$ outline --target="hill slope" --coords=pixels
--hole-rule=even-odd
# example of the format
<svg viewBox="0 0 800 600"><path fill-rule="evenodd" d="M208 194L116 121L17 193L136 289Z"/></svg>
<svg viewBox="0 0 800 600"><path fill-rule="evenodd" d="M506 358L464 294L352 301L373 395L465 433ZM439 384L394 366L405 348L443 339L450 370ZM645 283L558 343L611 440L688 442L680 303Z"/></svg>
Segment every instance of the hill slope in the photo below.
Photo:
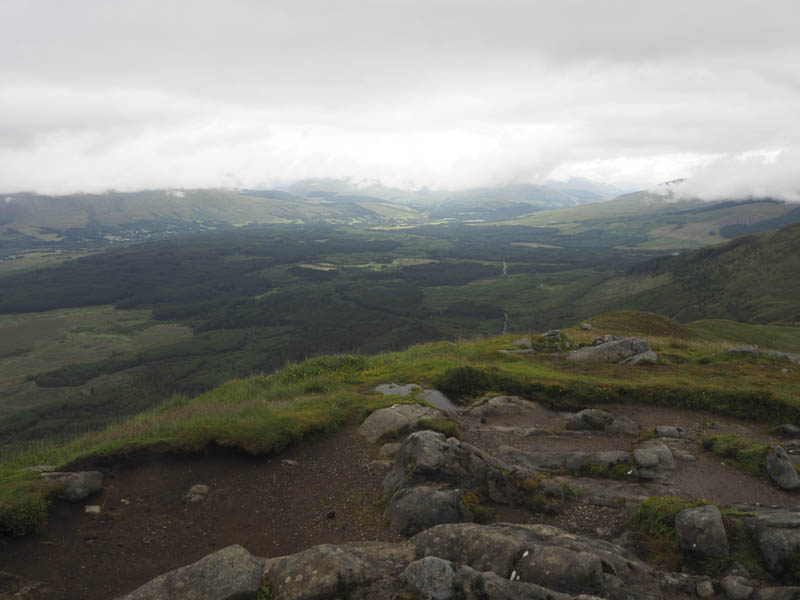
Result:
<svg viewBox="0 0 800 600"><path fill-rule="evenodd" d="M776 231L740 237L730 242L681 255L654 259L631 270L629 276L611 279L592 291L581 303L586 306L611 306L654 311L685 322L704 318L733 320L754 323L766 323L778 321L800 322L800 223L796 223Z"/></svg>

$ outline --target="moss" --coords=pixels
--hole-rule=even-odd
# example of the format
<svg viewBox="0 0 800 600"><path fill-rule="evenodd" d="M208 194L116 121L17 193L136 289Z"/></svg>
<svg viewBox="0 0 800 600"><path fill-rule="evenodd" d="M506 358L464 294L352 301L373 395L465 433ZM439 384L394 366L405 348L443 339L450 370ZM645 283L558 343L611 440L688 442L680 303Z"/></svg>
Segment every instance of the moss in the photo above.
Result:
<svg viewBox="0 0 800 600"><path fill-rule="evenodd" d="M769 446L765 444L754 443L739 436L728 434L706 437L702 442L704 449L711 452L718 457L732 459L737 467L750 475L759 476L765 476L763 465L769 450Z"/></svg>
<svg viewBox="0 0 800 600"><path fill-rule="evenodd" d="M582 477L589 477L607 479L622 480L630 478L631 465L624 463L619 463L609 466L604 466L593 463L585 463L578 469L570 473Z"/></svg>
<svg viewBox="0 0 800 600"><path fill-rule="evenodd" d="M453 437L460 440L462 438L462 434L458 424L453 421L446 419L421 419L419 422L419 429L426 429L445 434L448 437Z"/></svg>
<svg viewBox="0 0 800 600"><path fill-rule="evenodd" d="M477 523L486 523L490 521L492 517L491 511L487 508L481 505L480 499L476 493L472 492L467 492L461 496L461 501L470 512Z"/></svg>
<svg viewBox="0 0 800 600"><path fill-rule="evenodd" d="M257 593L256 600L270 600L272 597L272 592L271 583L266 575L262 577L260 586Z"/></svg>

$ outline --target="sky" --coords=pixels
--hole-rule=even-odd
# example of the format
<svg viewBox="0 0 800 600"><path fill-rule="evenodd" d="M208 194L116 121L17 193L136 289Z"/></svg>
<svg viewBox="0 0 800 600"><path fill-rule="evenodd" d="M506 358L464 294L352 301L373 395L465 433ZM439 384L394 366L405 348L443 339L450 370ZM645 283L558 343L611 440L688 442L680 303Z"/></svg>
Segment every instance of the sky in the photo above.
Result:
<svg viewBox="0 0 800 600"><path fill-rule="evenodd" d="M795 0L513 0L268 0L126 0L0 0L0 192L33 191L51 194L161 188L233 187L268 188L311 177L334 177L411 188L459 188L586 178L622 186L644 188L682 177L681 192L710 199L762 195L800 201L800 11Z"/></svg>

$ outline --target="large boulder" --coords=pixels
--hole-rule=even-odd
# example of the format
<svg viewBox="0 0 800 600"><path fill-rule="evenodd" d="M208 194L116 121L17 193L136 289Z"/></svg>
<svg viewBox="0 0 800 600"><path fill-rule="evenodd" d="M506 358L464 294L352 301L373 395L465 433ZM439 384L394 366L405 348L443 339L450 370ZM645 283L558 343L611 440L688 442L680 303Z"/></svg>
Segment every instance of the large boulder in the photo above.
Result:
<svg viewBox="0 0 800 600"><path fill-rule="evenodd" d="M675 522L675 529L678 546L681 551L701 557L723 558L729 555L729 545L721 514L718 508L712 504L699 507L685 509L678 513Z"/></svg>
<svg viewBox="0 0 800 600"><path fill-rule="evenodd" d="M59 486L59 490L56 494L58 498L75 502L83 500L91 495L100 491L103 489L103 475L98 471L83 471L81 472L52 472L42 473L41 477L49 483L53 483Z"/></svg>
<svg viewBox="0 0 800 600"><path fill-rule="evenodd" d="M155 578L132 592L121 597L117 600L208 600L252 600L258 592L262 576L262 562L240 546L234 544L203 558L198 561Z"/></svg>
<svg viewBox="0 0 800 600"><path fill-rule="evenodd" d="M488 490L489 497L496 502L509 502L510 484L507 466L476 447L453 438L447 438L442 434L425 430L413 433L406 438L397 452L392 469L383 482L384 493L389 496L404 488L412 487L424 483L439 483L472 490L484 487Z"/></svg>
<svg viewBox="0 0 800 600"><path fill-rule="evenodd" d="M603 430L614 422L614 416L608 411L597 409L584 409L569 418L566 424L566 428L570 430Z"/></svg>
<svg viewBox="0 0 800 600"><path fill-rule="evenodd" d="M639 355L650 352L651 350L648 344L644 339L632 337L603 342L597 345L584 347L569 353L567 359L578 362L593 362L618 363ZM650 360L656 360L657 358L654 353L643 358Z"/></svg>
<svg viewBox="0 0 800 600"><path fill-rule="evenodd" d="M389 519L390 529L394 532L409 536L438 524L460 522L473 520L471 513L464 504L461 498L463 492L459 490L443 490L428 486L417 486L410 488L403 489L394 494L387 504L384 516Z"/></svg>
<svg viewBox="0 0 800 600"><path fill-rule="evenodd" d="M370 442L376 442L401 435L419 427L419 420L443 418L443 413L435 408L413 404L398 404L375 411L368 417L358 429L358 432Z"/></svg>
<svg viewBox="0 0 800 600"><path fill-rule="evenodd" d="M671 449L661 441L657 439L652 439L641 444L633 451L633 457L636 464L633 474L642 479L656 479L675 469L677 465Z"/></svg>
<svg viewBox="0 0 800 600"><path fill-rule="evenodd" d="M744 524L753 537L760 552L765 567L772 573L779 576L787 572L793 572L797 568L796 558L800 552L800 510L772 509L760 509L758 516L745 519Z"/></svg>
<svg viewBox="0 0 800 600"><path fill-rule="evenodd" d="M783 447L779 445L773 445L765 459L764 466L767 472L775 483L784 490L797 490L800 486L800 478L794 464L791 460Z"/></svg>
<svg viewBox="0 0 800 600"><path fill-rule="evenodd" d="M376 542L367 542L358 544L334 545L319 545L295 554L268 560L264 568L264 576L270 587L270 598L277 600L318 600L343 596L350 598L391 598L401 591L399 576L408 563L414 559L413 548L409 546ZM358 589L364 593L357 594Z"/></svg>

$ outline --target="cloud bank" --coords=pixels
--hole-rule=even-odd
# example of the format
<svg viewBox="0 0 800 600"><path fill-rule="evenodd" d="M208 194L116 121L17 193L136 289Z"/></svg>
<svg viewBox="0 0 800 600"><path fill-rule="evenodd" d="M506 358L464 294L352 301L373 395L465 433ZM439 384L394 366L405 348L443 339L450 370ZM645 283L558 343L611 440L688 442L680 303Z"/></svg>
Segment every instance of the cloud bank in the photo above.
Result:
<svg viewBox="0 0 800 600"><path fill-rule="evenodd" d="M675 2L501 0L493 3L464 0L349 0L335 5L317 0L258 2L254 0L111 3L94 0L4 0L0 10L0 190L56 193L170 187L268 187L307 177L374 179L396 186L450 188L583 177L619 184L647 187L673 178L690 177L692 193L715 199L741 193L796 199L800 176L791 166L800 148L800 12L791 0ZM779 153L772 163L759 157Z"/></svg>

